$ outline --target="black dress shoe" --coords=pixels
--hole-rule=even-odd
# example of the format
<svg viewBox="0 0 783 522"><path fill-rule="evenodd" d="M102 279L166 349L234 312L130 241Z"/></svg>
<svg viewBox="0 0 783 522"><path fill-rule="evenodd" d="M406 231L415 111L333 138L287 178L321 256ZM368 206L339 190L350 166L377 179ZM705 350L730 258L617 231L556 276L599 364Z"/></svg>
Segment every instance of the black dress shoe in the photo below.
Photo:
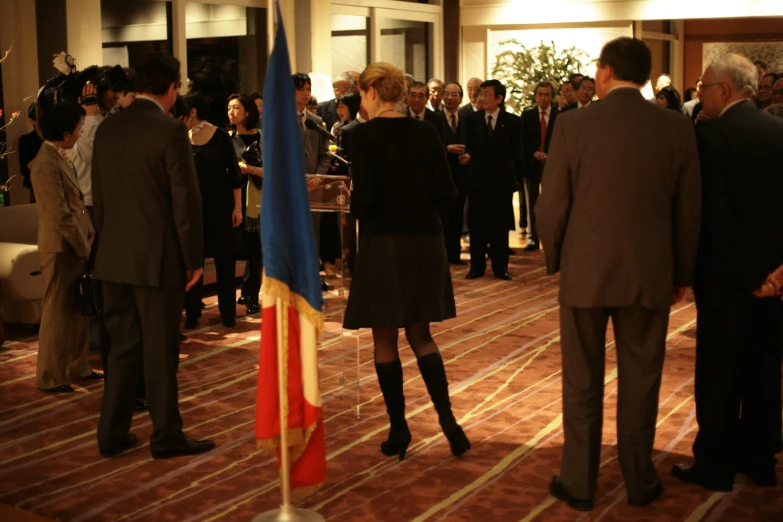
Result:
<svg viewBox="0 0 783 522"><path fill-rule="evenodd" d="M148 411L148 406L145 400L143 399L137 399L134 406L134 411L139 412L144 412Z"/></svg>
<svg viewBox="0 0 783 522"><path fill-rule="evenodd" d="M250 315L259 313L260 309L260 308L258 303L247 304L247 315Z"/></svg>
<svg viewBox="0 0 783 522"><path fill-rule="evenodd" d="M549 491L551 495L559 500L566 502L570 508L580 511L589 511L593 509L594 505L593 500L588 500L578 499L572 496L567 492L562 484L558 475L555 475L551 481L549 487Z"/></svg>
<svg viewBox="0 0 783 522"><path fill-rule="evenodd" d="M662 485L659 481L654 488L645 494L638 497L633 498L629 497L627 502L629 506L634 507L645 507L653 502L659 498L663 493L663 489Z"/></svg>
<svg viewBox="0 0 783 522"><path fill-rule="evenodd" d="M240 296L237 301L237 304L242 305L248 304L247 303L247 298L243 295L244 296Z"/></svg>
<svg viewBox="0 0 783 522"><path fill-rule="evenodd" d="M504 273L497 274L496 272L495 277L502 280L510 281L512 279L508 272L504 272Z"/></svg>
<svg viewBox="0 0 783 522"><path fill-rule="evenodd" d="M476 278L483 277L484 273L469 271L470 272L466 275L466 279L471 280Z"/></svg>
<svg viewBox="0 0 783 522"><path fill-rule="evenodd" d="M206 308L206 304L202 301L200 305L201 309L205 309Z"/></svg>
<svg viewBox="0 0 783 522"><path fill-rule="evenodd" d="M138 440L137 436L133 434L127 434L124 439L119 444L112 448L106 449L101 449L100 453L103 457L108 458L116 455L132 447L137 444Z"/></svg>
<svg viewBox="0 0 783 522"><path fill-rule="evenodd" d="M185 329L188 330L195 329L198 325L199 319L197 318L186 318L185 325Z"/></svg>
<svg viewBox="0 0 783 522"><path fill-rule="evenodd" d="M718 477L705 473L696 464L689 466L682 464L675 464L672 469L672 475L683 482L700 486L706 489L717 492L730 492L733 488L733 480Z"/></svg>
<svg viewBox="0 0 783 522"><path fill-rule="evenodd" d="M540 251L540 246L538 243L530 242L524 249L525 251L530 252L536 251Z"/></svg>
<svg viewBox="0 0 783 522"><path fill-rule="evenodd" d="M211 440L196 440L186 437L184 441L170 448L163 450L152 450L151 452L153 459L166 459L181 456L196 455L210 450L215 447L215 443Z"/></svg>
<svg viewBox="0 0 783 522"><path fill-rule="evenodd" d="M99 380L104 378L104 374L95 371L91 371L91 373L78 379L79 380Z"/></svg>
<svg viewBox="0 0 783 522"><path fill-rule="evenodd" d="M223 322L223 326L227 328L233 328L235 325L236 327L236 320L234 319L224 319Z"/></svg>
<svg viewBox="0 0 783 522"><path fill-rule="evenodd" d="M69 393L74 392L74 389L69 385L62 385L43 390L44 391L50 393Z"/></svg>
<svg viewBox="0 0 783 522"><path fill-rule="evenodd" d="M451 259L453 260L449 260L449 264L456 265L465 265L469 264L465 261L460 259Z"/></svg>

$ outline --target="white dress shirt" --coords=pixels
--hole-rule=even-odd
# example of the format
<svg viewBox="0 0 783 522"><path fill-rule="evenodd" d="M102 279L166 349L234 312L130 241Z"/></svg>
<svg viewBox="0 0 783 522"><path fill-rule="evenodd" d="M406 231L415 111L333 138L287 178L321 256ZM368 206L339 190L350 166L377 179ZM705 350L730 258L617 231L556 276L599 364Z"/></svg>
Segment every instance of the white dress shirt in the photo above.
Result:
<svg viewBox="0 0 783 522"><path fill-rule="evenodd" d="M98 115L85 117L83 125L80 132L79 138L74 147L67 152L69 158L75 169L81 190L84 196L84 202L86 207L93 207L91 183L91 168L95 136L97 128L104 119L104 117L99 111Z"/></svg>
<svg viewBox="0 0 783 522"><path fill-rule="evenodd" d="M485 115L485 126L490 116L492 117L492 121L491 123L493 131L495 130L499 113L500 113L500 107L497 107L495 111L491 113L487 112Z"/></svg>
<svg viewBox="0 0 783 522"><path fill-rule="evenodd" d="M426 108L422 110L422 112L418 114L417 115L409 105L409 115L414 118L423 121L425 120Z"/></svg>

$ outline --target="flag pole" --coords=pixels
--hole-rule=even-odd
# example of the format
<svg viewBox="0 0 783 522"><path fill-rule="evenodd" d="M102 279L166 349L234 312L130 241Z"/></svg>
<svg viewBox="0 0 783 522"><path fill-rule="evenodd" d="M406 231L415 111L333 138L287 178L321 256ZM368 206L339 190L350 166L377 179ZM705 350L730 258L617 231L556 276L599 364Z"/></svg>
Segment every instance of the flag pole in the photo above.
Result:
<svg viewBox="0 0 783 522"><path fill-rule="evenodd" d="M282 332L283 328L283 314L287 312L287 308L283 306L282 300L278 297L275 301L276 318L278 377L278 387L280 418L280 452L281 456L280 479L282 498L281 508L262 513L254 518L252 522L325 522L325 518L316 512L294 508L291 504L290 469L290 456L288 442L287 390L286 386L287 378L287 361Z"/></svg>

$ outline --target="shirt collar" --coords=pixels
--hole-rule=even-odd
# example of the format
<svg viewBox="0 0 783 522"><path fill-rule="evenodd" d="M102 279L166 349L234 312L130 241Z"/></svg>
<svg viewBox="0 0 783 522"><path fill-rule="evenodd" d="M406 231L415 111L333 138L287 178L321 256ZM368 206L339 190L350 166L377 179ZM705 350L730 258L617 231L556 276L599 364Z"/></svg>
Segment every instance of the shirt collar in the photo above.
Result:
<svg viewBox="0 0 783 522"><path fill-rule="evenodd" d="M136 99L145 99L152 102L153 103L159 107L162 112L167 112L159 101L145 94L137 94Z"/></svg>
<svg viewBox="0 0 783 522"><path fill-rule="evenodd" d="M551 115L552 111L552 106L550 105L547 109L543 109L539 107L538 106L539 114L543 114L544 112L548 115Z"/></svg>
<svg viewBox="0 0 783 522"><path fill-rule="evenodd" d="M724 107L719 115L720 117L732 107L741 103L748 100L747 98L741 98L743 99L736 100L732 102Z"/></svg>
<svg viewBox="0 0 783 522"><path fill-rule="evenodd" d="M426 112L426 107L420 112L422 113L415 113L413 109L409 106L409 112L411 116L415 118L417 116L418 116L423 120L425 116Z"/></svg>
<svg viewBox="0 0 783 522"><path fill-rule="evenodd" d="M447 115L449 120L451 119L451 116L459 117L458 113L459 109L458 109L453 112L450 112L444 105L443 110L444 114L446 114Z"/></svg>
<svg viewBox="0 0 783 522"><path fill-rule="evenodd" d="M62 148L54 143L50 141L46 140L45 144L49 146L68 163L70 163L70 160L68 159L66 151Z"/></svg>
<svg viewBox="0 0 783 522"><path fill-rule="evenodd" d="M498 115L500 111L500 107L497 107L494 112L491 113L487 111L484 112L486 112L486 116L492 116L495 121L497 120L497 115Z"/></svg>
<svg viewBox="0 0 783 522"><path fill-rule="evenodd" d="M582 102L580 101L576 102L578 103L578 108L580 108L588 106L592 103L592 100L591 100L586 104L582 104Z"/></svg>
<svg viewBox="0 0 783 522"><path fill-rule="evenodd" d="M364 123L367 121L363 119L359 113L357 113L356 120L360 123Z"/></svg>
<svg viewBox="0 0 783 522"><path fill-rule="evenodd" d="M479 109L478 108L477 104L473 104L471 101L471 107L473 108L474 112L478 112Z"/></svg>

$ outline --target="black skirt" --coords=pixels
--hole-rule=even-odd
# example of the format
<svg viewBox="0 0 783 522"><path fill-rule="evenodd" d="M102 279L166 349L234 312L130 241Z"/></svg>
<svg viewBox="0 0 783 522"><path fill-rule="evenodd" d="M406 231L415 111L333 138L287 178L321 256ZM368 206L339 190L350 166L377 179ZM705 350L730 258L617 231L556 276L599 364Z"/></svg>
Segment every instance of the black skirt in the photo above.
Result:
<svg viewBox="0 0 783 522"><path fill-rule="evenodd" d="M455 302L447 257L442 236L393 237L389 236L363 236L360 241L355 270L345 314L344 327L350 329L381 327L402 327L415 323L439 322L456 316Z"/></svg>

